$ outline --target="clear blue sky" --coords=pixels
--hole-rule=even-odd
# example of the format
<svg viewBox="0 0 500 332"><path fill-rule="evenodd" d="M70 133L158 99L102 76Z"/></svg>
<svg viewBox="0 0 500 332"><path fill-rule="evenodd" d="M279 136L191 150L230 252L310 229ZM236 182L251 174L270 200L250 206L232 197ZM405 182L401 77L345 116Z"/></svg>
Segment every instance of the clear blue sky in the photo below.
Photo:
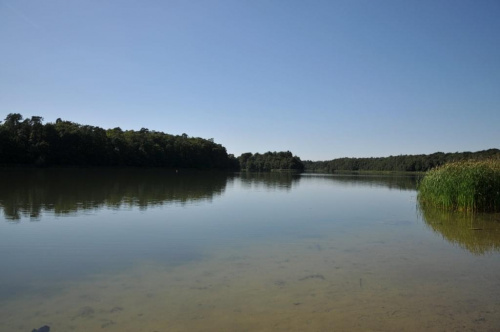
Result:
<svg viewBox="0 0 500 332"><path fill-rule="evenodd" d="M500 1L389 0L310 0L184 0L117 0L111 1L95 0L0 0L0 119L13 112L26 116L40 115L49 123L58 118L107 128L138 129L142 127L165 132L214 139L238 157L241 153L290 150L304 160L327 160L340 157L363 157L481 150L500 147Z"/></svg>

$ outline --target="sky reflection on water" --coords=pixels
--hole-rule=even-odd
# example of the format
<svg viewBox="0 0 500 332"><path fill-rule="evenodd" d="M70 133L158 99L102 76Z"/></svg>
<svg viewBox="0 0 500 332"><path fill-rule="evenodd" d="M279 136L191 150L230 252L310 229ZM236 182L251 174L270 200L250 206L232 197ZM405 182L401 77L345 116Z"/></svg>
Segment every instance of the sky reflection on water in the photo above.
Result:
<svg viewBox="0 0 500 332"><path fill-rule="evenodd" d="M57 298L74 310L61 317L47 311L47 316L62 327L72 326L71 319L85 304L94 308L103 302L77 300L114 279L123 280L124 288L113 286L114 291L121 294L118 308L140 296L140 289L156 287L156 292L178 286L177 301L196 289L208 291L195 293L192 301L214 301L216 297L225 300L216 306L222 316L229 301L235 301L236 294L253 290L261 295L253 300L266 312L281 311L269 301L274 296L284 296L279 302L285 305L289 300L310 309L306 303L324 308L335 306L328 294L341 296L345 308L358 298L345 290L369 292L370 302L377 298L379 307L392 306L383 301L392 301L409 311L391 324L376 319L379 308L361 306L358 312L345 312L341 318L347 323L360 313L369 317L364 327L379 326L389 331L405 324L422 327L417 309L434 301L433 292L448 297L449 312L469 310L466 325L478 328L471 315L482 315L490 325L500 322L492 318L500 305L491 292L500 282L495 273L500 268L497 235L461 236L450 235L450 228L417 208L414 177L274 174L235 174L192 172L180 174L159 170L80 170L25 170L2 174L5 185L0 190L0 207L3 211L5 221L0 223L0 260L3 273L0 277L0 301L3 309L26 300L48 301L44 297ZM202 310L215 330L229 326L201 309L186 304L195 316ZM251 306L238 315L240 327L261 325L247 320L257 312ZM167 317L165 323L196 328L195 320ZM123 317L122 323L107 316L102 319L117 323L105 324L109 331L120 330L131 316ZM463 295L451 290L463 286L469 300L479 301L474 310L461 300ZM284 329L306 327L297 322L292 326L288 325L296 313L288 312L288 323L273 321ZM151 310L161 312L165 305L150 298ZM83 320L73 330L93 327L96 321ZM150 280L148 286L139 281L140 288L129 284L138 276L143 280ZM482 228L495 235L498 228L486 226L482 220ZM24 302L30 321L36 322L28 303ZM9 309L8 324L16 324L15 315ZM447 325L434 317L436 329ZM102 292L104 299L114 298L117 294ZM399 316L394 309L387 309L388 315ZM475 277L483 281L479 284L470 284ZM403 300L410 295L415 306ZM318 320L328 325L327 315ZM305 293L304 285L311 285L310 292ZM62 288L68 295L63 302ZM218 290L216 294L209 291L214 287ZM488 248L479 250L484 242ZM272 315L264 319L272 322Z"/></svg>

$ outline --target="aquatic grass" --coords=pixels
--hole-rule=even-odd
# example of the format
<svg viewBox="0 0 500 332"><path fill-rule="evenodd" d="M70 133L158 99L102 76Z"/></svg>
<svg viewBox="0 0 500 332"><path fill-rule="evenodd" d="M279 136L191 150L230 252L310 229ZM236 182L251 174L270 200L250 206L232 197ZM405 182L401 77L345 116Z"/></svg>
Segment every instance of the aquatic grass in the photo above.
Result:
<svg viewBox="0 0 500 332"><path fill-rule="evenodd" d="M500 160L496 159L476 161L470 160L449 163L427 172L418 185L418 195L419 203L423 205L431 205L448 210L452 210L470 212L491 212L500 211Z"/></svg>

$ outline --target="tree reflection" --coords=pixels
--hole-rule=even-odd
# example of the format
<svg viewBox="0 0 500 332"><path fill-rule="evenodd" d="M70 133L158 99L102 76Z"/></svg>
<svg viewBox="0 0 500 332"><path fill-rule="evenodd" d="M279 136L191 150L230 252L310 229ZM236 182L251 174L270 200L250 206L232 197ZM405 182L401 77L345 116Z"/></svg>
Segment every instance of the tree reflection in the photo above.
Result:
<svg viewBox="0 0 500 332"><path fill-rule="evenodd" d="M21 169L11 170L3 169L0 175L0 205L7 220L16 221L24 217L39 219L43 211L51 211L57 215L71 214L78 211L99 209L103 207L117 208L128 207L137 207L144 209L148 207L174 203L183 204L198 201L209 201L224 192L227 182L233 176L223 172L191 172L157 169Z"/></svg>
<svg viewBox="0 0 500 332"><path fill-rule="evenodd" d="M324 179L336 183L347 186L380 187L399 190L416 190L418 176L414 175L384 174L361 174L357 175L349 174L324 174L306 173L301 176L307 176Z"/></svg>
<svg viewBox="0 0 500 332"><path fill-rule="evenodd" d="M300 174L292 172L240 172L239 175L243 187L249 188L251 187L255 188L262 187L268 190L291 190L292 186L300 180Z"/></svg>

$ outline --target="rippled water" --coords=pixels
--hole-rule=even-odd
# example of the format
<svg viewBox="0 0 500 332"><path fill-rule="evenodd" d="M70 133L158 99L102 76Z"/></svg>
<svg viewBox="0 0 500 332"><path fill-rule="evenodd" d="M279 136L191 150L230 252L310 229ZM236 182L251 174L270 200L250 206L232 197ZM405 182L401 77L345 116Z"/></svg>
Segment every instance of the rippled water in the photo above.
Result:
<svg viewBox="0 0 500 332"><path fill-rule="evenodd" d="M415 177L266 174L236 174L150 170L59 169L55 170L2 170L0 193L0 330L22 332L48 325L52 331L420 331L500 331L500 215L463 216L421 210L416 203Z"/></svg>

